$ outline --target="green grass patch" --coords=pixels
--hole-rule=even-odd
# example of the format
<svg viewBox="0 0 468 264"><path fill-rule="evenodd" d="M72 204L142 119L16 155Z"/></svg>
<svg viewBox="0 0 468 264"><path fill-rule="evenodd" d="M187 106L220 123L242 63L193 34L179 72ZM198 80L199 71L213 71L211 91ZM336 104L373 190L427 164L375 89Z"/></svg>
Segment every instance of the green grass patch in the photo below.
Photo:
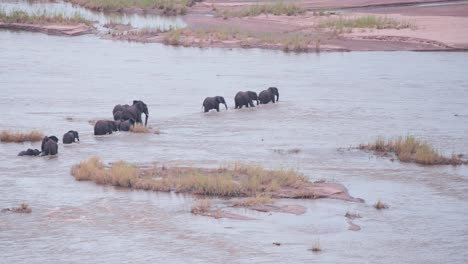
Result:
<svg viewBox="0 0 468 264"><path fill-rule="evenodd" d="M126 8L138 8L146 10L157 9L161 10L163 14L170 15L182 15L186 13L188 7L192 6L195 2L199 2L199 0L64 0L81 6L88 8L96 10L115 11L120 11Z"/></svg>
<svg viewBox="0 0 468 264"><path fill-rule="evenodd" d="M376 16L372 15L367 16L346 18L346 17L339 16L338 18L328 18L319 23L319 27L323 28L330 29L342 32L348 29L358 28L365 29L402 29L409 28L414 29L416 28L415 24L408 21L402 21L387 17Z"/></svg>
<svg viewBox="0 0 468 264"><path fill-rule="evenodd" d="M245 6L238 10L218 10L217 15L225 18L234 17L242 17L257 16L262 14L281 15L295 16L304 14L306 11L306 9L293 3L286 3L279 1L274 3L256 4Z"/></svg>
<svg viewBox="0 0 468 264"><path fill-rule="evenodd" d="M67 17L62 14L56 14L50 15L45 13L45 11L41 13L29 14L23 11L19 10L14 10L8 14L2 9L0 9L0 22L9 23L14 23L37 24L53 24L68 25L84 23L83 24L91 25L92 21L87 20L78 13L75 13L72 17Z"/></svg>

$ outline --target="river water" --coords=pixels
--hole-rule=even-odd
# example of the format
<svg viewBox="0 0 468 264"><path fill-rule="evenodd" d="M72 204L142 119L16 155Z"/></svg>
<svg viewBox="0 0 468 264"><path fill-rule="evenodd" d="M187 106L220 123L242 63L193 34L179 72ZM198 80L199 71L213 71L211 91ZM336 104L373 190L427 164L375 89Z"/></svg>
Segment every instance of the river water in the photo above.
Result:
<svg viewBox="0 0 468 264"><path fill-rule="evenodd" d="M260 50L178 48L154 44L142 44L102 40L95 36L61 37L33 33L0 31L0 129L28 130L37 129L59 137L69 130L79 130L81 143L67 146L59 144L59 155L55 157L17 157L17 153L30 147L39 148L39 144L0 143L0 208L15 206L25 201L34 209L30 215L0 213L0 263L145 263L150 262L183 263L311 263L466 263L468 240L468 170L466 166L424 166L404 164L346 148L371 141L378 136L390 137L411 134L429 141L444 152L468 154L468 53L394 52L370 52L299 54ZM187 195L124 190L77 181L70 175L70 166L93 155L100 156L106 162L121 160L142 163L153 162L213 167L234 161L261 164L268 168L295 167L313 180L323 179L344 184L353 196L365 199L365 204L335 200L295 200L278 202L306 206L307 212L300 216L277 213L260 213L242 209L236 212L258 219L253 221L219 220L190 214L193 198ZM147 103L150 111L149 126L160 129L161 135L117 133L107 136L95 137L89 120L110 119L113 106L119 103L130 103L135 98ZM280 92L280 103L239 110L233 109L233 98L238 90L261 91L269 86L277 86ZM224 95L229 107L228 111L201 113L201 105L205 96ZM363 217L353 221L363 228L357 232L349 231L344 215L348 210L357 212ZM372 206L379 198L390 205L389 210L377 211ZM317 254L307 250L318 240L323 251ZM300 148L299 154L280 155L277 150L286 150ZM220 207L226 206L226 201L219 200L214 203Z"/></svg>

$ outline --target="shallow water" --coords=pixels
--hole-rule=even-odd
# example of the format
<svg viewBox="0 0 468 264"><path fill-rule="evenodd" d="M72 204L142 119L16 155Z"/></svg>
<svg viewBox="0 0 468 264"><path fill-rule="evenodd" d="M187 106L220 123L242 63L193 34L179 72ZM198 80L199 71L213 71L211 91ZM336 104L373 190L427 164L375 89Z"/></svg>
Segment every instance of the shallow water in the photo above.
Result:
<svg viewBox="0 0 468 264"><path fill-rule="evenodd" d="M59 145L59 156L51 158L27 158L15 156L20 151L31 147L38 148L40 144L1 144L0 208L11 207L27 200L33 210L31 215L0 214L0 263L42 263L53 262L86 263L146 262L160 260L171 263L229 263L276 262L299 263L466 263L468 239L467 216L468 171L466 166L443 166L427 167L390 161L357 151L339 149L370 141L379 135L389 137L412 134L427 140L446 153L468 153L468 53L390 52L369 52L302 54L287 54L280 51L177 48L160 45L106 41L94 36L70 38L4 31L0 31L0 109L2 113L0 129L40 129L59 138L70 129L79 131L81 143L69 146ZM253 221L219 220L189 214L194 198L185 195L123 190L77 181L70 175L70 166L92 155L101 156L107 163L121 159L141 163L153 162L215 166L234 161L251 162L271 168L296 167L313 180L322 179L343 183L353 196L364 198L367 202L362 204L332 200L286 200L279 202L307 206L307 213L300 216L277 213L270 214L238 209L237 212L258 219ZM149 126L160 129L162 133L140 135L123 133L94 137L89 120L111 118L112 106L139 98L147 103L150 111ZM273 85L280 89L280 102L249 109L233 110L233 97L238 90L260 91ZM201 113L201 104L205 96L224 95L229 107L228 111ZM364 218L353 220L363 228L357 232L349 231L344 215L348 210L357 212ZM390 209L378 212L371 205L379 198L390 205ZM280 155L273 150L299 148L299 154ZM316 255L308 250L318 239L323 251ZM215 205L225 207L227 202L220 200Z"/></svg>
<svg viewBox="0 0 468 264"><path fill-rule="evenodd" d="M104 24L111 23L119 23L126 24L130 23L134 28L158 28L162 30L173 28L179 28L187 26L181 16L162 16L150 14L134 14L112 13L108 13L92 11L88 9L73 5L69 3L61 1L51 2L37 2L21 0L2 0L0 3L0 9L3 9L7 14L13 11L19 10L27 12L29 14L43 14L52 15L61 14L66 17L71 17L78 15L88 20L97 22L96 26L101 30Z"/></svg>

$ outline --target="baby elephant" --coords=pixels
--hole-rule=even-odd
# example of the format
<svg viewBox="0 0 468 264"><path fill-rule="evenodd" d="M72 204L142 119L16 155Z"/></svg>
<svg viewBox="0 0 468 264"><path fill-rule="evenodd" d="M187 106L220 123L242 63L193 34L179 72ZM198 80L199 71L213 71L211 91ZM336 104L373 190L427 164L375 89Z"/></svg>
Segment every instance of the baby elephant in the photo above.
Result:
<svg viewBox="0 0 468 264"><path fill-rule="evenodd" d="M123 120L115 121L117 125L118 130L121 131L130 131L130 128L135 125L135 120L133 119L129 119L124 121Z"/></svg>
<svg viewBox="0 0 468 264"><path fill-rule="evenodd" d="M45 136L42 141L41 148L42 156L51 155L56 155L58 152L58 138L54 136L49 136L51 137Z"/></svg>
<svg viewBox="0 0 468 264"><path fill-rule="evenodd" d="M111 134L115 131L118 131L118 124L116 121L104 120L100 120L96 122L94 128L94 135L102 135Z"/></svg>
<svg viewBox="0 0 468 264"><path fill-rule="evenodd" d="M277 88L275 87L270 87L266 90L264 90L259 94L258 98L261 104L266 104L270 102L275 103L275 101L279 101L279 93Z"/></svg>
<svg viewBox="0 0 468 264"><path fill-rule="evenodd" d="M209 97L205 98L205 99L202 106L203 106L204 110L205 113L210 111L212 109L216 109L217 112L219 112L219 104L224 104L227 110L228 108L226 103L224 97L220 96L217 96L213 97Z"/></svg>
<svg viewBox="0 0 468 264"><path fill-rule="evenodd" d="M78 141L80 141L79 139L79 135L77 131L69 130L71 131L69 131L63 135L63 144L70 144L76 142L75 139Z"/></svg>
<svg viewBox="0 0 468 264"><path fill-rule="evenodd" d="M18 156L38 156L40 153L41 152L37 149L26 149L28 150L19 152Z"/></svg>

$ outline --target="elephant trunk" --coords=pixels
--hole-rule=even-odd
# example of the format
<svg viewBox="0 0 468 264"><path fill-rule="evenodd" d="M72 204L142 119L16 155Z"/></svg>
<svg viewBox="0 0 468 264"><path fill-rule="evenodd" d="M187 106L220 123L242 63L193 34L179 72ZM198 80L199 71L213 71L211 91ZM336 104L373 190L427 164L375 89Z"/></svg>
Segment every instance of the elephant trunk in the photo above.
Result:
<svg viewBox="0 0 468 264"><path fill-rule="evenodd" d="M227 111L228 109L227 104L225 103L224 104Z"/></svg>
<svg viewBox="0 0 468 264"><path fill-rule="evenodd" d="M145 117L146 115L145 120L145 126L147 126L147 123L149 115L148 113L145 113Z"/></svg>
<svg viewBox="0 0 468 264"><path fill-rule="evenodd" d="M279 92L276 92L277 99L275 100L278 101L279 101Z"/></svg>

